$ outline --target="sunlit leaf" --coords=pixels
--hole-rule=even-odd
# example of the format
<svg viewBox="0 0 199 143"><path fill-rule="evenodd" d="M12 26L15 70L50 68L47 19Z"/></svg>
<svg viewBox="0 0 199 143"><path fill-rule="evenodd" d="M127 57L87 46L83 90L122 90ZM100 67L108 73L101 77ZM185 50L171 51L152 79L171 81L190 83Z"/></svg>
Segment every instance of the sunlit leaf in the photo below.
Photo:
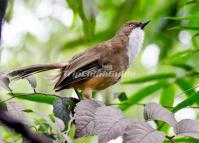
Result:
<svg viewBox="0 0 199 143"><path fill-rule="evenodd" d="M79 102L76 107L75 110L75 116L76 126L75 133L75 137L78 138L85 136L89 136L94 135L96 134L95 129L95 124L94 120L95 120L94 116L97 108L98 108L105 105L104 104L100 102L92 100L84 100L80 102Z"/></svg>
<svg viewBox="0 0 199 143"><path fill-rule="evenodd" d="M21 122L26 123L27 122L25 118L25 116L23 112L24 108L22 105L15 102L8 102L7 105L7 111L9 115L13 117L17 120Z"/></svg>
<svg viewBox="0 0 199 143"><path fill-rule="evenodd" d="M120 102L121 101L122 102L128 100L128 98L125 92L120 92L122 93L118 93L114 94L115 97L113 98L118 98Z"/></svg>
<svg viewBox="0 0 199 143"><path fill-rule="evenodd" d="M4 142L1 136L0 137L0 143L4 143Z"/></svg>
<svg viewBox="0 0 199 143"><path fill-rule="evenodd" d="M191 16L178 17L165 17L165 19L174 20L194 20L199 19L199 15L189 15Z"/></svg>
<svg viewBox="0 0 199 143"><path fill-rule="evenodd" d="M162 91L160 98L160 104L164 107L169 109L169 110L173 109L168 107L173 107L175 96L175 92L176 94L175 90L176 90L174 85L172 84L168 84L170 85L165 86ZM163 132L167 133L169 129L169 125L165 124L163 125L163 123L164 122L160 121L156 123L158 123L158 125L162 125L164 126L162 126L161 131L165 131Z"/></svg>
<svg viewBox="0 0 199 143"><path fill-rule="evenodd" d="M193 138L183 137L181 138L180 137L172 139L177 143L198 143L199 140ZM164 143L171 143L171 141L167 140L165 140Z"/></svg>
<svg viewBox="0 0 199 143"><path fill-rule="evenodd" d="M184 63L176 63L178 62L174 63L176 62L171 62L170 65L172 65L172 66L180 68L185 70L188 71L192 70L194 67L188 64Z"/></svg>
<svg viewBox="0 0 199 143"><path fill-rule="evenodd" d="M146 105L144 109L144 114L145 120L160 120L165 122L169 124L174 127L175 127L175 126L177 123L176 118L175 120L174 114L165 108L164 108L158 104L154 103L150 103L146 104Z"/></svg>
<svg viewBox="0 0 199 143"><path fill-rule="evenodd" d="M129 120L127 120L121 111L116 108L112 107L102 106L104 107L101 107L97 108L95 115L95 128L96 132L99 137L99 143L106 143L111 140L123 135L126 128L129 122Z"/></svg>
<svg viewBox="0 0 199 143"><path fill-rule="evenodd" d="M40 131L45 131L49 128L47 127L51 127L46 123L43 123L43 122L37 119L34 119L34 124L35 124L40 127L37 129Z"/></svg>
<svg viewBox="0 0 199 143"><path fill-rule="evenodd" d="M199 101L199 97L198 99L199 95L199 92L197 92L192 95L188 97L177 105L176 105L172 111L175 112L179 111L181 109L185 108L194 104L194 103L198 103Z"/></svg>
<svg viewBox="0 0 199 143"><path fill-rule="evenodd" d="M122 82L122 83L127 84L142 83L151 81L165 79L172 78L176 77L176 74L174 73L156 73L158 74L153 74L145 76L138 78L137 78L127 81Z"/></svg>
<svg viewBox="0 0 199 143"><path fill-rule="evenodd" d="M69 101L70 99L66 97L62 98L56 98L56 99L53 104L53 112L55 116L59 118L67 124L70 119L70 111L68 107L69 105Z"/></svg>
<svg viewBox="0 0 199 143"><path fill-rule="evenodd" d="M197 0L191 0L187 2L186 1L186 5L192 4L196 4L199 3L199 1Z"/></svg>
<svg viewBox="0 0 199 143"><path fill-rule="evenodd" d="M11 88L9 87L10 81L10 80L5 74L1 73L0 74L0 86L1 86L10 92L12 92Z"/></svg>
<svg viewBox="0 0 199 143"><path fill-rule="evenodd" d="M8 2L8 6L6 12L6 14L4 18L5 21L10 22L11 19L13 15L14 6L15 4L15 0L9 0Z"/></svg>
<svg viewBox="0 0 199 143"><path fill-rule="evenodd" d="M84 14L85 14L86 19L91 20L96 18L98 14L98 10L96 5L95 2L96 1L90 0L82 0Z"/></svg>
<svg viewBox="0 0 199 143"><path fill-rule="evenodd" d="M181 136L185 136L192 137L198 139L199 139L199 122L198 122L194 120L188 119L186 119L181 121L176 125L175 129L176 135Z"/></svg>
<svg viewBox="0 0 199 143"><path fill-rule="evenodd" d="M13 97L25 100L31 101L33 102L44 103L52 105L56 97L57 96L47 95L49 94L35 93L30 94L20 93L17 93L13 94L8 94L11 95Z"/></svg>
<svg viewBox="0 0 199 143"><path fill-rule="evenodd" d="M169 85L164 87L162 93L161 97L160 98L160 104L164 107L173 107L175 96L175 86L172 84Z"/></svg>
<svg viewBox="0 0 199 143"><path fill-rule="evenodd" d="M55 124L56 126L60 132L64 130L65 126L64 122L60 119L56 117L55 118Z"/></svg>
<svg viewBox="0 0 199 143"><path fill-rule="evenodd" d="M185 78L178 78L180 79L176 80L177 85L183 90L184 94L188 96L189 97L195 94L197 94L197 91L196 93L195 89L190 81ZM199 101L198 100L194 101L199 104Z"/></svg>
<svg viewBox="0 0 199 143"><path fill-rule="evenodd" d="M7 106L5 102L2 102L0 99L0 111L7 111Z"/></svg>
<svg viewBox="0 0 199 143"><path fill-rule="evenodd" d="M97 13L97 7L94 1L90 0L77 0L79 1L75 0L74 1L72 0L67 0L67 1L69 5L73 10L76 13L78 13L83 23L83 30L85 35L88 40L92 39L94 35L95 30L95 26Z"/></svg>
<svg viewBox="0 0 199 143"><path fill-rule="evenodd" d="M55 130L56 133L58 134L62 133L60 132L63 131L64 126L65 127L63 122L60 120L55 118L55 122L53 122L51 118L47 115L46 114L41 112L37 112L35 111L34 113L43 118L52 129Z"/></svg>
<svg viewBox="0 0 199 143"><path fill-rule="evenodd" d="M35 92L35 90L37 86L37 82L35 77L31 75L24 78L27 79L29 83L33 89Z"/></svg>
<svg viewBox="0 0 199 143"><path fill-rule="evenodd" d="M70 8L72 8L75 13L79 11L78 10L80 6L80 4L78 0L66 0Z"/></svg>
<svg viewBox="0 0 199 143"><path fill-rule="evenodd" d="M123 143L162 143L165 137L164 133L161 132L156 130L149 126L146 122L136 121L131 121L126 129L124 133L123 139L124 139Z"/></svg>
<svg viewBox="0 0 199 143"><path fill-rule="evenodd" d="M194 46L194 48L198 48L197 49L199 48L199 43L198 45L197 39L199 35L199 33L198 33L192 36L192 42Z"/></svg>
<svg viewBox="0 0 199 143"><path fill-rule="evenodd" d="M195 26L178 26L168 29L171 30L194 30L198 31L199 29L199 27Z"/></svg>

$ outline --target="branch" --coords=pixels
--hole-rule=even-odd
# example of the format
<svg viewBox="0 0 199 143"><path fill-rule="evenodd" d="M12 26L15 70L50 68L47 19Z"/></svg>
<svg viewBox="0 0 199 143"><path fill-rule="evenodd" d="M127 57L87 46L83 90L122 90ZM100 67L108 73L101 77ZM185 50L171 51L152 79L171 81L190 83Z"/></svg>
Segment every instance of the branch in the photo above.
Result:
<svg viewBox="0 0 199 143"><path fill-rule="evenodd" d="M172 143L177 143L172 139L176 136L169 137L171 136L166 136L167 139Z"/></svg>
<svg viewBox="0 0 199 143"><path fill-rule="evenodd" d="M4 112L2 111L0 111L0 119L1 123L2 123L8 127L12 129L13 129L24 137L32 143L52 143L51 139L50 141L46 136L40 134L34 133L31 131L30 130L27 125L24 124L12 118Z"/></svg>
<svg viewBox="0 0 199 143"><path fill-rule="evenodd" d="M113 103L107 104L107 106L111 106L122 105L130 105L133 103L129 103L125 102L127 103L123 102L125 103ZM187 108L198 109L199 109L199 106L187 106ZM145 106L146 104L141 103L137 103L133 105L141 106ZM175 107L166 106L162 106L169 109L173 109Z"/></svg>

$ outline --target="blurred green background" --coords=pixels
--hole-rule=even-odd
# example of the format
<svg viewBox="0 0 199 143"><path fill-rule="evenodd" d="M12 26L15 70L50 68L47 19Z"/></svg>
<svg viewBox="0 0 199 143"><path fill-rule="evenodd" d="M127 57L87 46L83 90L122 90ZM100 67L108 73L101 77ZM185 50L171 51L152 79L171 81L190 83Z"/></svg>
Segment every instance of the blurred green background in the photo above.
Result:
<svg viewBox="0 0 199 143"><path fill-rule="evenodd" d="M141 52L134 62L129 68L127 72L131 76L125 75L121 82L104 91L96 93L96 99L101 100L109 104L117 104L123 102L116 98L124 92L128 97L124 102L129 103L119 105L119 108L123 110L128 117L144 120L143 115L143 106L137 105L139 103L156 102L168 107L174 107L178 105L176 110L183 109L176 113L177 120L181 120L187 118L194 119L198 119L198 110L191 108L181 109L190 106L197 106L199 103L199 98L196 98L199 90L197 87L199 72L199 10L199 1L195 0L112 0L35 0L9 0L9 3L3 27L3 35L2 44L0 50L0 71L5 72L17 68L33 64L54 62L55 61L66 61L76 54L96 44L111 38L122 24L129 20L151 20L150 24L145 30L145 42ZM48 114L52 114L52 106L44 103L39 103L15 98L11 100L23 105L26 109L30 109ZM47 80L55 72L47 72L36 75L38 82L37 92L54 94L53 85ZM27 81L20 80L10 84L15 93L32 93L33 91ZM9 132L4 127L0 127L1 137L8 142L12 142L18 138ZM74 140L75 143L93 143L97 142L96 137L81 138L83 139ZM10 98L6 90L0 87L0 98L2 101ZM63 96L75 96L74 90L66 90L56 94ZM173 129L169 130L166 126L164 131L171 135ZM26 114L27 118L32 119L34 115ZM184 104L183 101L189 99L188 104ZM120 143L120 139L111 143ZM193 142L193 140L187 140L186 142ZM158 123L152 125L158 126Z"/></svg>

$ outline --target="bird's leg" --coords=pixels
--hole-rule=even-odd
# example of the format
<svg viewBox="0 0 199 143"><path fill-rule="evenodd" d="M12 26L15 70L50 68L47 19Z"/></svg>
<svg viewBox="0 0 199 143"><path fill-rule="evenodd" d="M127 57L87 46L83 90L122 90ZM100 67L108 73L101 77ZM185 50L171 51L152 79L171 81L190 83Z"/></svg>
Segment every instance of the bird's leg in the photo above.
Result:
<svg viewBox="0 0 199 143"><path fill-rule="evenodd" d="M83 96L87 99L91 99L92 97L92 89L90 88L85 88L83 91Z"/></svg>

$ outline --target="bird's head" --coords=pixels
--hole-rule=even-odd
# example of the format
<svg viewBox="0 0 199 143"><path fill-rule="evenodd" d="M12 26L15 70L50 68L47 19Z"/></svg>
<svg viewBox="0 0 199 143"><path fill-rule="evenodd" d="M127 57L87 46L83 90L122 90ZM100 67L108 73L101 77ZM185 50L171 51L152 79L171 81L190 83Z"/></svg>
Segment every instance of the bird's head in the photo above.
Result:
<svg viewBox="0 0 199 143"><path fill-rule="evenodd" d="M124 24L119 30L117 34L120 34L118 35L123 34L121 35L126 34L124 35L129 36L132 32L136 31L134 32L140 33L138 32L143 33L144 29L149 23L151 21L147 20L149 21L142 21L144 22L136 21L129 21Z"/></svg>
<svg viewBox="0 0 199 143"><path fill-rule="evenodd" d="M127 45L126 45L128 49L129 63L133 60L142 47L144 40L144 30L145 26L151 21L140 22L136 21L128 21L130 22L126 22L120 29L116 35L116 37L122 40L123 41L127 39Z"/></svg>

